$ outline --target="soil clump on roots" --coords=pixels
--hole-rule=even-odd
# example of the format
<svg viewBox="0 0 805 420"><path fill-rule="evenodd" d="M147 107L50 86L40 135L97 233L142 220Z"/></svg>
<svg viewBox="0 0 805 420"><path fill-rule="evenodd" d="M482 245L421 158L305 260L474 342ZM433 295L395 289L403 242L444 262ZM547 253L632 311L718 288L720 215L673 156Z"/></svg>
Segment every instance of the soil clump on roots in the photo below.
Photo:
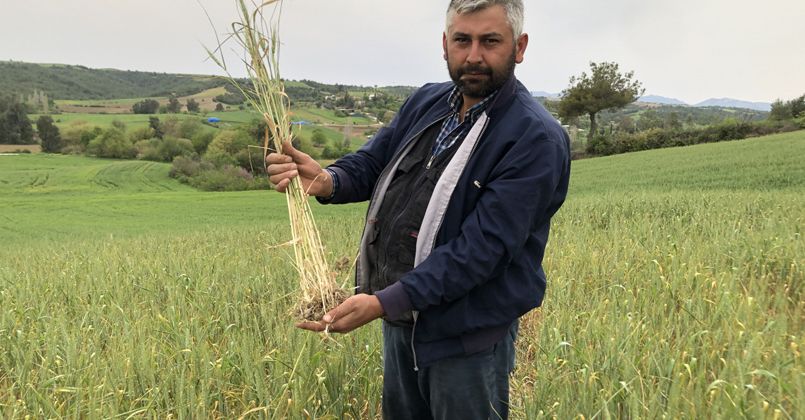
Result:
<svg viewBox="0 0 805 420"><path fill-rule="evenodd" d="M304 321L310 321L319 322L327 312L333 309L342 303L351 296L351 292L340 288L332 288L323 291L322 295L311 296L301 299L294 311L294 316L298 319Z"/></svg>

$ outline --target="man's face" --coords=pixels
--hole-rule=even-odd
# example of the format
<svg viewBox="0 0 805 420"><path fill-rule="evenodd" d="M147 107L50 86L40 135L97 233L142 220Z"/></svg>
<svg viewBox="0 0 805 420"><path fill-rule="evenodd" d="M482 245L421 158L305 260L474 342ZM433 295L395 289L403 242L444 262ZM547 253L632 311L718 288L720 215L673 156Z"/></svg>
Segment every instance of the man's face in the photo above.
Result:
<svg viewBox="0 0 805 420"><path fill-rule="evenodd" d="M512 30L506 19L505 9L501 6L495 5L479 11L460 15L456 14L443 38L444 57L447 62L450 76L465 97L481 100L499 88L513 75L515 64L522 62L528 39L525 33L514 42Z"/></svg>

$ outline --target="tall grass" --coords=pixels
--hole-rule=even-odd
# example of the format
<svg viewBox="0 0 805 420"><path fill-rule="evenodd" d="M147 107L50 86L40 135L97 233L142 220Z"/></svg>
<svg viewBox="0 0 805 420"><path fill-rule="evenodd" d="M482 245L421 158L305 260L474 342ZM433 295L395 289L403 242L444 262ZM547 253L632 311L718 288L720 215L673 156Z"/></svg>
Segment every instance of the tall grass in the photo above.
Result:
<svg viewBox="0 0 805 420"><path fill-rule="evenodd" d="M571 196L555 220L545 265L550 280L544 306L523 319L512 386L513 418L802 418L805 414L805 300L803 296L805 181L798 158L805 152L805 132L749 140L633 154L574 162ZM110 237L117 225L86 226L87 233L56 236L50 241L36 225L22 225L13 245L0 247L0 417L193 417L234 418L244 415L271 418L378 418L381 386L380 335L377 322L348 335L325 338L296 330L286 315L294 303L295 273L287 263L288 250L268 247L287 240L284 217L259 217L260 223L232 222L243 214L263 215L264 205L283 205L283 196L267 192L221 195L167 191L149 196L156 209L193 205L188 214L205 214L179 229L153 228ZM365 208L316 207L330 264L356 248ZM94 199L82 204L78 190L68 205L84 205L82 214L66 208L61 194L35 202L64 224L91 219L101 204ZM0 204L3 216L20 217L13 205L31 194L8 187ZM105 205L131 196L107 190ZM121 214L116 221L126 228L138 216ZM232 197L238 197L239 210L223 206ZM14 223L0 217L0 232ZM155 219L159 211L139 210Z"/></svg>

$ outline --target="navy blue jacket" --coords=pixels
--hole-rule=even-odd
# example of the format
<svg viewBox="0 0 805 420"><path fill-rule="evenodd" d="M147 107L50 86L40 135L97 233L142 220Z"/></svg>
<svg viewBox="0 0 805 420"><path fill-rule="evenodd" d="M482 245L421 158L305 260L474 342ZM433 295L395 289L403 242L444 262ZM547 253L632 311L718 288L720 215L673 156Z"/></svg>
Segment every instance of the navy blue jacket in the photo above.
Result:
<svg viewBox="0 0 805 420"><path fill-rule="evenodd" d="M521 83L513 77L500 90L486 111L487 117L480 136L459 176L442 218L430 229L436 229L432 249L424 259L396 283L377 293L388 319L395 320L412 311L417 312L414 337L416 356L421 367L443 358L482 351L491 337L500 338L517 318L541 304L546 286L546 276L541 266L548 238L551 218L564 202L568 188L570 170L569 139L559 123L535 100ZM330 203L357 202L372 199L369 207L382 198L383 190L378 185L413 140L433 124L440 123L449 112L448 97L454 85L449 83L424 85L404 103L394 120L358 151L342 158L328 168L338 175L339 186ZM359 261L357 284L360 293L361 282Z"/></svg>

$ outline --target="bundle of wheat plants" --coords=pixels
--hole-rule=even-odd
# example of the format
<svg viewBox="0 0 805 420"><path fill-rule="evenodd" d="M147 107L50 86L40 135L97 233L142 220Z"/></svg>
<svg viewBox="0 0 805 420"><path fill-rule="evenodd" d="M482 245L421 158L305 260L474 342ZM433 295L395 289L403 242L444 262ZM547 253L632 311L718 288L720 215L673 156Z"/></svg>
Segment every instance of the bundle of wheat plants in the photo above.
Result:
<svg viewBox="0 0 805 420"><path fill-rule="evenodd" d="M240 20L231 23L232 31L223 42L219 40L217 49L207 51L210 58L226 72L231 82L243 95L251 107L261 114L267 126L263 148L264 158L271 150L282 151L282 143L290 143L293 136L289 114L290 102L284 88L284 83L280 75L279 58L280 52L279 25L282 12L282 0L269 0L259 3L236 0ZM348 294L338 286L334 274L329 270L321 240L308 201L308 195L298 177L291 181L286 193L292 237L291 243L294 253L294 263L300 278L301 297L295 314L302 320L319 320L327 310L335 308ZM243 54L242 62L245 67L250 84L245 86L232 76L222 53L224 44L234 42Z"/></svg>

